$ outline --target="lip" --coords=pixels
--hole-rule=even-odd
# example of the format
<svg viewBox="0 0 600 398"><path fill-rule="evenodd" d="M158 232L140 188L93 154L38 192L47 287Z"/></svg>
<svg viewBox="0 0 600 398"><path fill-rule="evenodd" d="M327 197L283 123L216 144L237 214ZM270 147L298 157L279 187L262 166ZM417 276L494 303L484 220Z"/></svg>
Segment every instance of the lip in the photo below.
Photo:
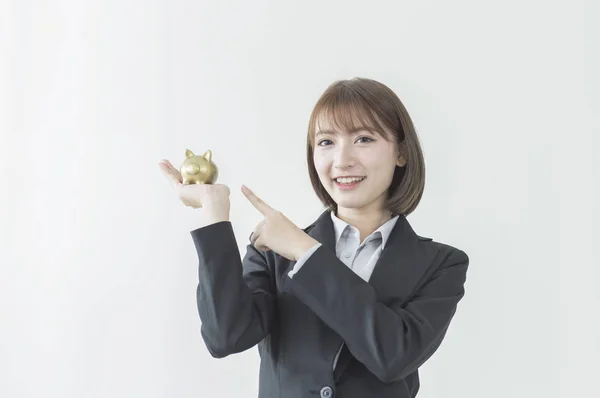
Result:
<svg viewBox="0 0 600 398"><path fill-rule="evenodd" d="M356 189L362 182L366 180L366 177L359 181L355 182L351 184L341 184L334 180L333 182L338 189L342 191L347 191Z"/></svg>
<svg viewBox="0 0 600 398"><path fill-rule="evenodd" d="M338 178L361 178L366 176L357 175L353 175L355 176L339 176L333 177L333 181L334 180Z"/></svg>

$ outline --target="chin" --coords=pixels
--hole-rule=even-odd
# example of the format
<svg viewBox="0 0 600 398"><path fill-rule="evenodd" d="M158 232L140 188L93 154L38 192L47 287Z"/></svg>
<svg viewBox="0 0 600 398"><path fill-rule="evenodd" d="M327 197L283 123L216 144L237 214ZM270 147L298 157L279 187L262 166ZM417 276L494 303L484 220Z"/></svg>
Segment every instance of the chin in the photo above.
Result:
<svg viewBox="0 0 600 398"><path fill-rule="evenodd" d="M366 205L369 202L357 198L356 200L352 200L352 198L341 198L343 199L333 197L334 200L338 206L338 207L351 208L360 208Z"/></svg>

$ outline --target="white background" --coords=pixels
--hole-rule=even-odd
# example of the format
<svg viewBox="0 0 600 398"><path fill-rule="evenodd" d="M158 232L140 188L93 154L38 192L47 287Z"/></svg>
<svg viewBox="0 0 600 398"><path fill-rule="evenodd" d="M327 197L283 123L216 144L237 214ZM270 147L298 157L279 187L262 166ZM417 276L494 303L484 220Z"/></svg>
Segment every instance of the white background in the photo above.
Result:
<svg viewBox="0 0 600 398"><path fill-rule="evenodd" d="M261 218L239 191L243 183L303 228L316 218L322 209L309 183L305 158L305 140L309 114L319 96L332 81L362 75L390 85L406 105L422 140L427 166L426 192L418 210L408 217L416 232L463 249L471 258L465 296L441 348L421 369L420 398L600 397L597 377L600 367L599 220L600 50L599 5L590 1L279 1L49 1L17 0L2 4L0 20L2 51L1 107L0 330L0 395L4 398L39 397L255 397L258 386L257 348L219 360L212 358L202 342L196 306L197 258L189 232L199 225L200 211L182 206L156 164L164 157L179 165L187 148L200 153L211 148L222 182L232 188L232 221L240 249L244 249L251 231Z"/></svg>

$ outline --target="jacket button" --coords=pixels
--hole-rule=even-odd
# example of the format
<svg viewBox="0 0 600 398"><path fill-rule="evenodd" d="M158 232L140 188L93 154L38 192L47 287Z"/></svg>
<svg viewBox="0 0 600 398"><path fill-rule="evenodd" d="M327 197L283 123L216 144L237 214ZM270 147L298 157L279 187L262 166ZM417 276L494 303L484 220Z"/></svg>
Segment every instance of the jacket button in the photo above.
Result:
<svg viewBox="0 0 600 398"><path fill-rule="evenodd" d="M333 394L333 391L331 387L327 386L324 386L320 391L320 397L323 398L332 398Z"/></svg>

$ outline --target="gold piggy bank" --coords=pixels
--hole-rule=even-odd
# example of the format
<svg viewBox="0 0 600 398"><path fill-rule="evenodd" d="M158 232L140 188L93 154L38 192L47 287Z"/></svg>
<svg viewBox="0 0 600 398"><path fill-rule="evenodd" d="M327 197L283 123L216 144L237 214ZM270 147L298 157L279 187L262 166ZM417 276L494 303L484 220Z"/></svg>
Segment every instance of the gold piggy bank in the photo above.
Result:
<svg viewBox="0 0 600 398"><path fill-rule="evenodd" d="M218 168L212 161L212 153L209 149L201 156L195 154L187 148L185 154L186 158L179 169L182 176L183 182L184 185L193 184L212 184L216 182L218 175Z"/></svg>

